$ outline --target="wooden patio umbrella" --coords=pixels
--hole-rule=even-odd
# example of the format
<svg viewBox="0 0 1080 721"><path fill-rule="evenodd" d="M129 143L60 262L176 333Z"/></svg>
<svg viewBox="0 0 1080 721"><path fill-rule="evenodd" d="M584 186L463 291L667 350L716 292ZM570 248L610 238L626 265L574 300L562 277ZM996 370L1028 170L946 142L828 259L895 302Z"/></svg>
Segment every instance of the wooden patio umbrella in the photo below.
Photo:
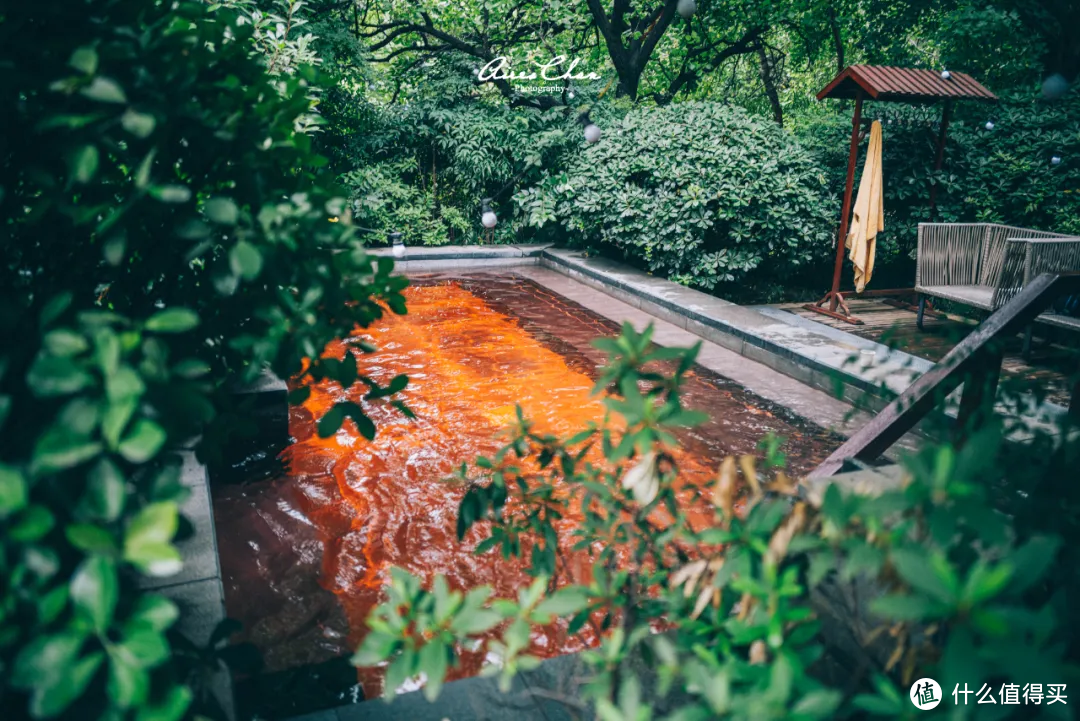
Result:
<svg viewBox="0 0 1080 721"><path fill-rule="evenodd" d="M944 150L952 103L958 99L997 100L996 96L968 75L958 72L861 65L853 65L844 70L817 94L817 99L854 99L855 103L844 196L831 289L817 302L803 307L819 313L855 324L862 324L861 320L852 315L844 299L844 292L839 291L846 239L850 220L855 169L859 142L864 98L874 101L924 105L943 100L943 105L935 159L935 170L940 170L944 157ZM915 292L913 288L869 291L861 292L860 297L896 295ZM930 208L935 208L936 184L930 186Z"/></svg>

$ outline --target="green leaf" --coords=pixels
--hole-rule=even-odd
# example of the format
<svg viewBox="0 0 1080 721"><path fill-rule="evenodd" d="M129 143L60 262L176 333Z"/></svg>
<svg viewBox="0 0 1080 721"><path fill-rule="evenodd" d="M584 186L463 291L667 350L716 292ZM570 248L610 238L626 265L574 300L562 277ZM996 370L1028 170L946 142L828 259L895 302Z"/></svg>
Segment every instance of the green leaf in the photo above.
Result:
<svg viewBox="0 0 1080 721"><path fill-rule="evenodd" d="M43 329L51 325L65 312L70 305L73 299L73 294L69 291L65 291L49 299L42 308L40 315L39 324Z"/></svg>
<svg viewBox="0 0 1080 721"><path fill-rule="evenodd" d="M114 645L115 654L126 663L139 668L148 669L158 666L169 657L169 645L164 635L148 626L142 625L137 625L130 628L124 635L120 642Z"/></svg>
<svg viewBox="0 0 1080 721"><path fill-rule="evenodd" d="M120 708L129 708L140 705L145 701L149 687L149 675L143 668L129 663L126 659L126 655L122 653L111 652L109 656L109 671L106 689L110 699Z"/></svg>
<svg viewBox="0 0 1080 721"><path fill-rule="evenodd" d="M901 705L892 700L878 696L867 694L859 694L852 700L852 705L857 708L878 716L883 716L891 718L896 717L901 715L903 709Z"/></svg>
<svg viewBox="0 0 1080 721"><path fill-rule="evenodd" d="M119 517L125 501L125 482L124 478L113 461L103 456L90 472L84 499L84 504L88 512L93 516L105 521L112 521Z"/></svg>
<svg viewBox="0 0 1080 721"><path fill-rule="evenodd" d="M145 418L140 418L134 424L131 430L119 444L118 451L128 461L134 463L144 463L156 455L163 445L166 439L166 433L159 425Z"/></svg>
<svg viewBox="0 0 1080 721"><path fill-rule="evenodd" d="M39 685L43 680L54 676L63 677L77 658L85 640L85 636L72 630L59 633L32 637L16 656L10 681L15 688L30 689Z"/></svg>
<svg viewBox="0 0 1080 721"><path fill-rule="evenodd" d="M185 714L192 700L192 693L186 686L174 685L164 696L160 702L147 705L139 709L136 716L136 721L179 721Z"/></svg>
<svg viewBox="0 0 1080 721"><path fill-rule="evenodd" d="M31 367L27 375L27 385L37 397L53 397L75 393L83 389L92 383L92 377L69 358L46 355L39 355Z"/></svg>
<svg viewBox="0 0 1080 721"><path fill-rule="evenodd" d="M146 330L163 333L180 333L189 331L199 325L198 315L191 309L179 308L168 308L153 315L146 321Z"/></svg>
<svg viewBox="0 0 1080 721"><path fill-rule="evenodd" d="M936 564L926 551L916 551L902 549L892 552L890 560L900 576L914 588L927 594L945 604L953 605L958 601L959 583L943 558Z"/></svg>
<svg viewBox="0 0 1080 721"><path fill-rule="evenodd" d="M106 394L109 399L114 401L141 396L145 391L145 384L137 373L130 365L125 364L118 367L106 378Z"/></svg>
<svg viewBox="0 0 1080 721"><path fill-rule="evenodd" d="M86 97L97 102L112 103L122 103L126 102L126 96L118 83L110 78L104 77L95 77L88 86L82 89L81 93Z"/></svg>
<svg viewBox="0 0 1080 721"><path fill-rule="evenodd" d="M72 524L65 529L65 534L70 543L77 548L87 553L93 554L108 555L116 553L118 549L116 542L112 534L104 528L91 524Z"/></svg>
<svg viewBox="0 0 1080 721"><path fill-rule="evenodd" d="M194 358L190 358L177 362L173 368L173 373L178 376L187 379L193 379L201 377L211 372L211 368L209 364L200 359Z"/></svg>
<svg viewBox="0 0 1080 721"><path fill-rule="evenodd" d="M978 604L997 595L1009 582L1013 573L1011 565L1007 563L1001 563L991 568L981 559L971 568L962 596L963 601L971 605Z"/></svg>
<svg viewBox="0 0 1080 721"><path fill-rule="evenodd" d="M118 597L118 582L116 565L112 559L101 556L94 556L87 559L78 567L70 583L70 597L76 610L90 620L94 628L99 634L105 632L111 624Z"/></svg>
<svg viewBox="0 0 1080 721"><path fill-rule="evenodd" d="M384 698L391 698L397 693L397 689L409 678L415 673L416 653L407 647L387 667L384 684Z"/></svg>
<svg viewBox="0 0 1080 721"><path fill-rule="evenodd" d="M139 138L143 139L152 134L156 125L156 121L153 115L138 112L131 108L127 108L121 119L122 126L126 131Z"/></svg>
<svg viewBox="0 0 1080 721"><path fill-rule="evenodd" d="M220 197L208 199L204 205L203 209L207 217L213 222L224 225L234 225L238 222L239 216L239 211L235 201L230 198Z"/></svg>
<svg viewBox="0 0 1080 721"><path fill-rule="evenodd" d="M37 717L48 717L57 715L66 709L77 699L81 697L104 659L104 653L94 652L81 659L69 667L65 675L48 677L48 682L36 688L30 702L30 713Z"/></svg>
<svg viewBox="0 0 1080 721"><path fill-rule="evenodd" d="M102 436L110 449L117 450L122 435L127 426L138 407L138 399L131 398L113 402L109 404L102 419Z"/></svg>
<svg viewBox="0 0 1080 721"><path fill-rule="evenodd" d="M15 522L7 528L8 537L17 542L33 542L43 537L53 528L55 521L53 514L46 508L40 505L32 505L27 507L15 517Z"/></svg>
<svg viewBox="0 0 1080 721"><path fill-rule="evenodd" d="M589 604L589 593L584 587L576 586L570 586L559 590L539 603L534 610L537 620L549 619L553 616L563 616L576 613L582 610Z"/></svg>
<svg viewBox="0 0 1080 721"><path fill-rule="evenodd" d="M823 690L814 691L809 693L796 703L792 709L792 714L814 718L832 718L834 713L841 703L843 696L841 692L834 690Z"/></svg>
<svg viewBox="0 0 1080 721"><path fill-rule="evenodd" d="M340 428L345 416L345 410L342 404L337 404L329 409L318 422L317 430L320 438L328 438L336 434Z"/></svg>
<svg viewBox="0 0 1080 721"><path fill-rule="evenodd" d="M90 46L85 46L76 49L72 54L69 60L69 66L87 75L91 75L96 72L98 65L98 56L94 48Z"/></svg>
<svg viewBox="0 0 1080 721"><path fill-rule="evenodd" d="M1021 593L1029 588L1042 578L1055 560L1060 544L1060 539L1047 536L1034 536L1027 543L1015 550L1009 558L1009 562L1013 569L1012 580L1010 584L1010 591L1014 593Z"/></svg>
<svg viewBox="0 0 1080 721"><path fill-rule="evenodd" d="M68 469L93 458L102 452L103 448L102 443L55 431L51 431L40 437L34 450L32 470L35 475L48 474Z"/></svg>
<svg viewBox="0 0 1080 721"><path fill-rule="evenodd" d="M179 610L176 604L164 597L145 593L138 598L128 620L128 625L143 624L161 633L172 626L179 617Z"/></svg>
<svg viewBox="0 0 1080 721"><path fill-rule="evenodd" d="M921 596L917 596L901 594L896 594L879 597L872 600L869 607L872 612L882 617L894 620L907 621L914 621L926 619L932 616L935 610L935 606L932 601Z"/></svg>
<svg viewBox="0 0 1080 721"><path fill-rule="evenodd" d="M142 509L130 522L124 540L124 559L134 564L147 574L153 576L166 576L176 574L182 567L182 559L177 549L169 543L175 534L178 526L178 513L176 504L171 502L160 502L151 504Z"/></svg>
<svg viewBox="0 0 1080 721"><path fill-rule="evenodd" d="M14 467L0 464L0 519L6 518L12 514L21 510L26 506L28 495L26 482L21 472Z"/></svg>
<svg viewBox="0 0 1080 721"><path fill-rule="evenodd" d="M82 335L68 329L56 329L47 333L43 340L43 345L52 355L66 357L77 355L83 352L89 348L89 343Z"/></svg>
<svg viewBox="0 0 1080 721"><path fill-rule="evenodd" d="M230 266L233 272L247 280L253 280L258 276L262 268L263 262L262 254L256 246L246 241L240 241L230 250Z"/></svg>
<svg viewBox="0 0 1080 721"><path fill-rule="evenodd" d="M418 663L418 670L425 674L427 681L424 687L424 696L429 701L435 701L441 690L448 666L448 655L449 649L442 643L436 640L430 640L420 649Z"/></svg>
<svg viewBox="0 0 1080 721"><path fill-rule="evenodd" d="M373 666L387 659L395 650L398 644L398 640L395 636L378 631L370 631L364 638L358 649L351 658L350 663L355 666L360 667Z"/></svg>
<svg viewBox="0 0 1080 721"><path fill-rule="evenodd" d="M302 405L311 396L311 387L306 385L300 386L289 391L287 398L289 405Z"/></svg>
<svg viewBox="0 0 1080 721"><path fill-rule="evenodd" d="M192 193L188 186L172 184L173 185L155 186L151 187L150 192L151 196L162 202L172 204L180 204L185 203L190 200Z"/></svg>
<svg viewBox="0 0 1080 721"><path fill-rule="evenodd" d="M78 183L83 184L91 182L96 174L99 164L99 152L96 146L88 144L76 149L70 159L70 170L73 180Z"/></svg>
<svg viewBox="0 0 1080 721"><path fill-rule="evenodd" d="M172 539L176 532L178 525L178 511L176 503L166 502L148 504L130 521L125 536L125 553L131 548L137 547L149 543L167 543Z"/></svg>
<svg viewBox="0 0 1080 721"><path fill-rule="evenodd" d="M125 548L124 559L137 567L144 574L153 577L166 577L174 575L183 568L183 560L178 550L169 543L161 542L145 542L140 544Z"/></svg>

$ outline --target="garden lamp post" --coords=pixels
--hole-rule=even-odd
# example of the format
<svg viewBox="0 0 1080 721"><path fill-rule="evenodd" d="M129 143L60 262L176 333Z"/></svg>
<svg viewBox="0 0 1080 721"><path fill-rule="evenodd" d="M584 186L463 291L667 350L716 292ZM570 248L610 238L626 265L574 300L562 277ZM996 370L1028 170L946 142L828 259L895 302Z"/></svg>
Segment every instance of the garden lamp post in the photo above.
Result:
<svg viewBox="0 0 1080 721"><path fill-rule="evenodd" d="M388 234L388 240L390 241L392 249L392 255L396 258L403 258L406 253L406 248L403 242L403 233L395 231Z"/></svg>

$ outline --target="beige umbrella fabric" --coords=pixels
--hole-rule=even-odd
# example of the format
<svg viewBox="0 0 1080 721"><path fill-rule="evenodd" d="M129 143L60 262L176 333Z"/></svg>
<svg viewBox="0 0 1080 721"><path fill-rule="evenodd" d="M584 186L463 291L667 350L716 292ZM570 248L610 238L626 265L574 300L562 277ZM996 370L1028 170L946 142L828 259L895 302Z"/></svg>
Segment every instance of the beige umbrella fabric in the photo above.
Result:
<svg viewBox="0 0 1080 721"><path fill-rule="evenodd" d="M849 257L854 266L854 276L856 291L861 293L872 276L875 256L876 236L883 228L882 132L880 121L874 121L871 126L870 139L857 197L854 206L850 230L844 243L849 250Z"/></svg>

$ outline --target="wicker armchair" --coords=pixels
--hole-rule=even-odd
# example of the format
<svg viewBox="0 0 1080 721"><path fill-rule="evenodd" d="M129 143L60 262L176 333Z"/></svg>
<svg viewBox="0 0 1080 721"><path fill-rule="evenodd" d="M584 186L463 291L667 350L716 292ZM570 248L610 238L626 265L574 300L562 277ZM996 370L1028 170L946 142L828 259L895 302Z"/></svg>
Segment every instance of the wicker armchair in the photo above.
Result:
<svg viewBox="0 0 1080 721"><path fill-rule="evenodd" d="M1080 237L994 224L919 224L918 236L916 290L919 294L919 313L917 324L921 330L926 297L937 297L988 311L1001 307L1032 279L1045 272L1080 271ZM1068 329L1080 330L1080 319L1049 312L1040 316L1037 321ZM1029 328L1025 350L1031 345Z"/></svg>
<svg viewBox="0 0 1080 721"><path fill-rule="evenodd" d="M921 306L925 296L941 298L989 311L994 309L994 295L1002 275L1008 238L1065 238L1060 234L995 224L939 224L923 223L918 225L917 265L915 289L920 295Z"/></svg>

